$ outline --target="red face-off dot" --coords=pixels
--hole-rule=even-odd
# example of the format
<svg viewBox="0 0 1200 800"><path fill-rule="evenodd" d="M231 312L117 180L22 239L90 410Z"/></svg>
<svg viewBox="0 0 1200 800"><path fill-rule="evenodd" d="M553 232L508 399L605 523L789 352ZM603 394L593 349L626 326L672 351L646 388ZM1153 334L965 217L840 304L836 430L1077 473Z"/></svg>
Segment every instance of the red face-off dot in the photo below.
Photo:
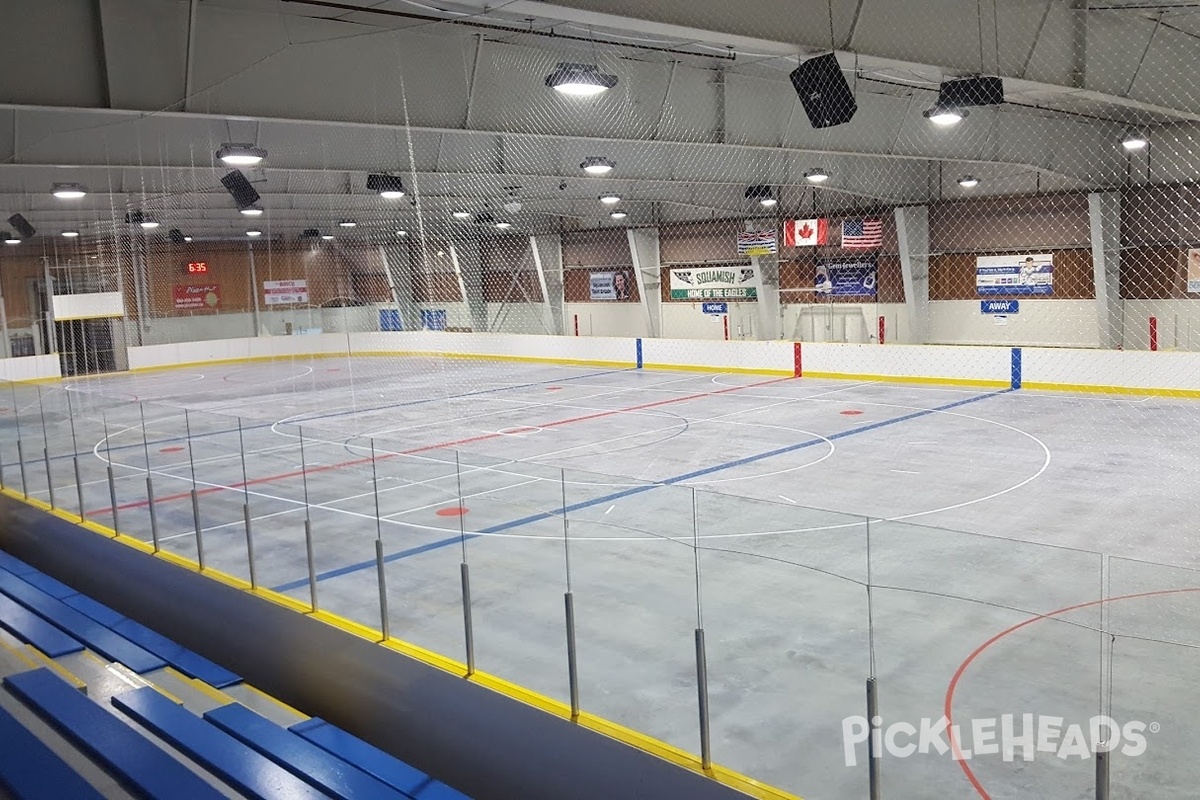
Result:
<svg viewBox="0 0 1200 800"><path fill-rule="evenodd" d="M562 389L562 387L560 386L549 386L551 387L546 387L546 391L558 391Z"/></svg>
<svg viewBox="0 0 1200 800"><path fill-rule="evenodd" d="M184 451L186 447L180 446L174 446L170 447L166 447L159 450L160 453L172 453Z"/></svg>
<svg viewBox="0 0 1200 800"><path fill-rule="evenodd" d="M470 510L464 507L459 506L455 507L450 507L439 509L436 513L436 515L444 517L453 517L465 515Z"/></svg>
<svg viewBox="0 0 1200 800"><path fill-rule="evenodd" d="M851 416L862 415L864 412L860 410L845 410L840 412L841 415Z"/></svg>

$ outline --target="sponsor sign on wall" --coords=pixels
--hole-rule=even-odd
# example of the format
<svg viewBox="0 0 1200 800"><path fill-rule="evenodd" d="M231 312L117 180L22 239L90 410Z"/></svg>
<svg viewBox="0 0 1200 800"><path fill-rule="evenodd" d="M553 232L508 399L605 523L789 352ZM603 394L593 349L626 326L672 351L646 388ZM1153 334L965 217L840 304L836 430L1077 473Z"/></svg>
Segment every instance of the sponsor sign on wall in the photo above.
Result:
<svg viewBox="0 0 1200 800"><path fill-rule="evenodd" d="M740 266L681 268L670 270L670 299L675 300L691 300L756 299L759 285L759 277L754 266Z"/></svg>
<svg viewBox="0 0 1200 800"><path fill-rule="evenodd" d="M263 281L265 302L267 306L287 304L308 303L309 299L308 289L306 279L295 280Z"/></svg>
<svg viewBox="0 0 1200 800"><path fill-rule="evenodd" d="M877 265L873 259L861 259L853 261L821 262L817 264L814 290L818 294L833 296L843 296L874 297L877 293Z"/></svg>
<svg viewBox="0 0 1200 800"><path fill-rule="evenodd" d="M626 301L630 299L631 283L632 278L628 272L622 271L615 272L589 272L589 300L594 301Z"/></svg>
<svg viewBox="0 0 1200 800"><path fill-rule="evenodd" d="M1045 296L1053 294L1053 258L1051 254L979 256L977 260L976 286L978 295L1040 295Z"/></svg>
<svg viewBox="0 0 1200 800"><path fill-rule="evenodd" d="M1187 256L1187 293L1200 293L1200 249L1189 249Z"/></svg>
<svg viewBox="0 0 1200 800"><path fill-rule="evenodd" d="M220 302L220 292L219 285L213 284L205 285L174 285L173 290L174 309L179 310L192 310L217 309Z"/></svg>

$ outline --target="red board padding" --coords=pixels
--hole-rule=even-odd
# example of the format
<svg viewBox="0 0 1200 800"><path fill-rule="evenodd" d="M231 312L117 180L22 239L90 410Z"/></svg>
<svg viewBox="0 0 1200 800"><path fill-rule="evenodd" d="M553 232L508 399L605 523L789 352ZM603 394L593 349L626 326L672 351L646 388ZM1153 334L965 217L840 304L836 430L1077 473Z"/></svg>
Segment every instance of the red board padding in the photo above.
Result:
<svg viewBox="0 0 1200 800"><path fill-rule="evenodd" d="M794 377L798 378L802 376L802 363L801 342L794 342Z"/></svg>

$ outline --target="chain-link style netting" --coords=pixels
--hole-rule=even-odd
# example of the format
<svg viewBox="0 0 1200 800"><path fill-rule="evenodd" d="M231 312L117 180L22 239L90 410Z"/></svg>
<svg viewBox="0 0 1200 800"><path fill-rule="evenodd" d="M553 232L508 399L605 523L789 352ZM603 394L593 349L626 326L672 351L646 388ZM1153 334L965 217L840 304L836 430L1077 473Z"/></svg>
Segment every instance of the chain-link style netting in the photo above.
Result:
<svg viewBox="0 0 1200 800"><path fill-rule="evenodd" d="M571 712L597 715L809 800L869 796L867 680L879 697L882 796L1077 797L1096 792L1095 746L1109 744L1112 796L1186 797L1200 780L1188 737L1196 712L1198 558L1191 537L1200 462L1190 444L1200 424L1200 88L1200 5L1062 0L715 2L322 2L206 2L102 4L103 75L75 65L96 26L30 9L5 35L76 55L11 91L0 111L0 232L0 371L11 381L67 376L51 385L10 384L0 402L0 482L8 489L543 693ZM947 753L918 732L944 716L961 731ZM1115 719L1122 736L1094 732L1099 717Z"/></svg>

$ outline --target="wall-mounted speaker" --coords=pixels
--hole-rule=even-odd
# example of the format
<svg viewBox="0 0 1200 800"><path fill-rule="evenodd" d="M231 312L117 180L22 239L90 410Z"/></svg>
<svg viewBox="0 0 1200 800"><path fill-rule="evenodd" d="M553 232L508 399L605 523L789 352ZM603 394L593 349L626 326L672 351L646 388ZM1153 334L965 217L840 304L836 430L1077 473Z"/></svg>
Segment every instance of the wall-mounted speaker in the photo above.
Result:
<svg viewBox="0 0 1200 800"><path fill-rule="evenodd" d="M802 62L789 76L813 128L831 127L849 122L857 111L857 104L834 53L828 53Z"/></svg>
<svg viewBox="0 0 1200 800"><path fill-rule="evenodd" d="M36 229L19 213L15 213L7 219L9 223L20 235L24 239L32 238L36 233Z"/></svg>
<svg viewBox="0 0 1200 800"><path fill-rule="evenodd" d="M239 209L251 206L258 202L260 196L242 172L238 170L233 170L221 178L221 182L233 198Z"/></svg>
<svg viewBox="0 0 1200 800"><path fill-rule="evenodd" d="M959 109L977 106L998 105L1004 102L1003 80L998 77L981 77L983 76L943 81L940 86L939 95L939 105Z"/></svg>
<svg viewBox="0 0 1200 800"><path fill-rule="evenodd" d="M175 244L181 244L185 243L185 237L181 230L177 228L173 228L168 231L169 240Z"/></svg>

